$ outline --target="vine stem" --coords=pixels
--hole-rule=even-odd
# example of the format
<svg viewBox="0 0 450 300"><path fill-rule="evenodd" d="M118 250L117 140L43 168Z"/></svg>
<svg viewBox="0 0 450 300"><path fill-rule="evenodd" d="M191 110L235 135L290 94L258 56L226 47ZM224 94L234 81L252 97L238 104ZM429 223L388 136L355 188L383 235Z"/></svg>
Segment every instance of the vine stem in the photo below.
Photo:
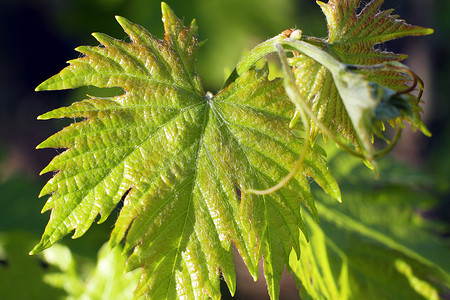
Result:
<svg viewBox="0 0 450 300"><path fill-rule="evenodd" d="M295 175L302 166L308 150L310 146L310 142L309 138L305 137L300 158L296 162L294 166L287 176L286 176L274 186L266 190L262 190L248 189L247 192L259 195L263 195L270 194L277 191L286 185ZM295 85L295 80L293 76L287 60L286 54L284 50L280 44L276 44L275 46L278 51L283 70L284 76L284 85L286 92L291 99L298 97L303 98L303 97L298 91ZM303 108L302 105L298 104L302 101L293 102L296 107L296 109L300 114L300 115L305 128L305 134L308 134L310 131L310 122L307 117ZM303 102L306 102L305 99L302 99Z"/></svg>

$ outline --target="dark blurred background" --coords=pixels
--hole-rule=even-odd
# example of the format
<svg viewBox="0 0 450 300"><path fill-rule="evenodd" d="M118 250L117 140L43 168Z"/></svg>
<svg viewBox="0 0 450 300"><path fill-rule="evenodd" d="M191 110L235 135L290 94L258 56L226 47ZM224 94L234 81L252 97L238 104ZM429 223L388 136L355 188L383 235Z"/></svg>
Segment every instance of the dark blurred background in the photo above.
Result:
<svg viewBox="0 0 450 300"><path fill-rule="evenodd" d="M161 37L162 31L160 0L0 0L0 202L2 208L0 214L0 231L25 230L38 240L48 219L48 214L42 215L38 214L46 199L38 199L39 190L51 175L37 176L57 152L51 149L35 150L35 146L62 127L61 121L36 121L37 116L50 110L83 98L85 91L33 92L36 86L65 67L67 60L79 57L74 48L80 45L98 45L90 33L102 32L120 39L127 39L126 35L114 19L114 15L120 15L145 27L156 36ZM200 39L208 42L201 48L198 60L198 70L206 90L217 91L224 82L226 72L232 70L242 54L257 44L289 28L301 28L306 35L326 37L325 18L314 0L211 0L167 1L179 18L184 17L186 25L195 17L199 27ZM424 110L423 117L434 137L430 138L407 131L393 154L396 158L429 174L437 179L443 190L448 190L450 179L450 131L448 91L450 84L450 0L386 0L383 9L392 8L411 24L434 28L435 35L418 38L412 37L389 43L385 49L410 55L406 62L425 81ZM449 197L445 196L433 216L446 221L449 217ZM93 241L90 246L76 246L87 252L97 250L107 237L99 238L93 233L88 241ZM107 232L113 224L109 223L103 227Z"/></svg>

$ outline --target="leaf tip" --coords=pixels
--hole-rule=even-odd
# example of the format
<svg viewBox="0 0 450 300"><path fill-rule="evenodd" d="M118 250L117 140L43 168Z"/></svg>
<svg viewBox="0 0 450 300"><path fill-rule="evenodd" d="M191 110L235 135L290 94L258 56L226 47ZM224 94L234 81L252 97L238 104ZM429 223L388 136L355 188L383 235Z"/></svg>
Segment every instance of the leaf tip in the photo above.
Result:
<svg viewBox="0 0 450 300"><path fill-rule="evenodd" d="M39 194L38 197L38 198L42 198L44 196L48 194L45 190L44 192L44 189L42 189ZM40 176L46 173L46 171L42 170L39 174ZM44 212L42 208L41 213L43 213Z"/></svg>
<svg viewBox="0 0 450 300"><path fill-rule="evenodd" d="M164 24L165 24L165 28L168 25L177 23L178 19L175 14L171 8L167 3L163 2L161 2L162 19Z"/></svg>
<svg viewBox="0 0 450 300"><path fill-rule="evenodd" d="M50 247L51 245L51 244L48 239L44 239L44 236L39 243L29 252L29 255L34 255Z"/></svg>
<svg viewBox="0 0 450 300"><path fill-rule="evenodd" d="M46 143L46 141L44 141L42 142L36 146L36 149L40 149L47 148ZM41 117L40 115L38 118L38 120L45 120L44 116L43 118L39 118L40 117Z"/></svg>
<svg viewBox="0 0 450 300"><path fill-rule="evenodd" d="M46 117L47 113L45 113L43 114L38 116L37 119L38 120L45 120L49 119ZM38 149L40 148L35 148ZM38 145L37 147L39 147Z"/></svg>
<svg viewBox="0 0 450 300"><path fill-rule="evenodd" d="M342 198L342 194L339 185L335 182L334 186L333 184L331 190L330 195L334 198L340 203L344 202L343 201Z"/></svg>
<svg viewBox="0 0 450 300"><path fill-rule="evenodd" d="M48 80L47 80L43 82L36 87L34 91L36 92L49 90L48 85Z"/></svg>
<svg viewBox="0 0 450 300"><path fill-rule="evenodd" d="M117 22L121 25L127 22L129 21L125 18L121 16L117 15L115 15L115 18Z"/></svg>
<svg viewBox="0 0 450 300"><path fill-rule="evenodd" d="M100 40L98 39L102 37L102 34L97 32L94 32L90 34L97 40L98 41Z"/></svg>
<svg viewBox="0 0 450 300"><path fill-rule="evenodd" d="M42 88L42 83L36 87L34 91L36 92L44 90Z"/></svg>
<svg viewBox="0 0 450 300"><path fill-rule="evenodd" d="M171 9L169 5L165 2L162 1L161 4L161 9L163 13L166 11L171 11Z"/></svg>
<svg viewBox="0 0 450 300"><path fill-rule="evenodd" d="M327 10L328 4L322 1L317 0L316 3L322 10L323 11L325 12Z"/></svg>
<svg viewBox="0 0 450 300"><path fill-rule="evenodd" d="M424 33L422 34L427 35L435 34L434 33L434 29L430 28L424 28Z"/></svg>
<svg viewBox="0 0 450 300"><path fill-rule="evenodd" d="M115 15L115 18L116 20L122 28L126 31L126 28L128 28L132 27L133 23L128 20L127 18L117 15ZM97 39L97 36L99 36L99 34L95 33L91 34ZM101 33L100 35L102 35Z"/></svg>
<svg viewBox="0 0 450 300"><path fill-rule="evenodd" d="M422 131L424 135L428 137L432 137L432 133L428 130L429 129L425 127L421 129L423 130Z"/></svg>
<svg viewBox="0 0 450 300"><path fill-rule="evenodd" d="M60 116L56 115L55 116L55 112L59 111L61 109L56 109L51 111L50 111L40 115L37 118L37 120L47 120L57 118Z"/></svg>

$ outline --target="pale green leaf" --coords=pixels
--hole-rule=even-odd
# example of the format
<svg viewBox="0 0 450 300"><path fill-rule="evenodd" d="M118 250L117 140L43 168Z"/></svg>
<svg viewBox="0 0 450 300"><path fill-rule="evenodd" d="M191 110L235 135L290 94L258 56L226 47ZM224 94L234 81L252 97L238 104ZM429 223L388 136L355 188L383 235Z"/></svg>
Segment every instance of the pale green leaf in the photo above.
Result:
<svg viewBox="0 0 450 300"><path fill-rule="evenodd" d="M428 181L422 176L414 180L411 171L397 168L393 171L391 162L390 177L375 183L356 160L348 159L348 155L342 153L333 158L332 167L343 174L341 179L345 201L338 206L324 198L317 203L321 221L320 227L310 218L305 216L310 238L309 243L301 236L302 251L298 262L295 254L291 255L290 265L296 277L300 281L302 299L439 299L439 294L449 292L450 282L450 263L448 245L428 231L425 221L416 211L425 209L434 199L423 186Z"/></svg>
<svg viewBox="0 0 450 300"><path fill-rule="evenodd" d="M67 256L59 256L56 263L47 261L44 255L30 256L26 254L29 249L36 242L36 235L30 233L25 231L19 231L0 231L0 294L2 299L28 299L32 300L51 299L60 299L67 295L63 289L59 286L54 286L47 281L47 276L61 271L59 263L70 268L74 266L68 266ZM58 253L58 247L55 249L48 249L50 253Z"/></svg>
<svg viewBox="0 0 450 300"><path fill-rule="evenodd" d="M196 22L185 28L167 5L162 3L165 38L159 41L141 27L121 17L116 18L131 39L131 44L100 34L93 35L103 46L76 48L86 56L71 61L69 66L39 86L38 90L66 89L89 85L100 87L121 87L124 94L107 98L94 97L42 115L39 119L62 118L82 118L38 146L68 149L53 159L43 172L58 171L43 189L41 195L52 193L43 210L51 210L51 216L40 243L32 250L33 254L46 248L75 229L74 238L82 236L99 216L102 223L123 198L123 205L109 242L113 247L125 239L124 253L129 254L127 270L143 267L143 274L134 296L147 295L150 299L201 298L205 297L220 298L220 277L224 278L233 293L235 288L235 278L231 247L233 242L252 273L256 278L258 261L263 257L270 295L274 300L278 296L281 273L292 249L299 253L299 232L305 228L300 212L301 202L318 219L310 187L310 177L334 197L340 199L340 191L329 171L319 147L309 149L302 169L286 187L271 195L261 196L245 193L248 188L264 189L273 185L289 173L300 154L303 142L292 134L288 126L294 108L287 98L280 80L268 81L266 68L261 70L251 69L215 96L204 92L194 70L195 56L198 49Z"/></svg>
<svg viewBox="0 0 450 300"><path fill-rule="evenodd" d="M134 291L139 281L140 274L139 269L128 273L124 271L126 259L122 254L122 250L119 246L109 250L108 244L103 245L99 252L95 266L91 261L84 257L75 257L67 246L56 244L42 252L43 260L50 266L56 270L49 271L42 278L49 286L63 290L68 294L62 299L73 300L101 300L105 299L112 300L119 300L132 299Z"/></svg>
<svg viewBox="0 0 450 300"><path fill-rule="evenodd" d="M83 287L78 289L76 294L72 294L71 299L80 299L101 300L105 299L114 300L120 300L131 299L140 277L140 271L136 270L132 272L125 272L124 268L126 263L126 259L123 255L120 247L109 249L108 245L104 245L100 250L98 254L97 263L94 269L83 283ZM144 296L139 299L143 300Z"/></svg>

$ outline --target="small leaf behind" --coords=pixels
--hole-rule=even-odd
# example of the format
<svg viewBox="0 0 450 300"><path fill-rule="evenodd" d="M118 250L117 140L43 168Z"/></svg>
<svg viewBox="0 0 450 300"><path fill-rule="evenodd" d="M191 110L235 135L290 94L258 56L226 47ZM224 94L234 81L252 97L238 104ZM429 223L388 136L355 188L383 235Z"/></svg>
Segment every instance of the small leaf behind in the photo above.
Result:
<svg viewBox="0 0 450 300"><path fill-rule="evenodd" d="M329 34L327 40L316 40L327 52L346 64L353 65L372 65L395 61L401 61L408 56L382 50L377 45L397 38L431 34L434 30L408 24L396 15L392 15L393 10L380 11L383 0L373 0L369 2L359 10L362 5L360 0L329 0L328 3L317 1L326 17ZM337 136L341 136L352 143L357 149L361 149L360 141L347 112L348 108L344 104L337 90L330 72L325 68L307 56L301 55L293 59L297 83L301 92L308 100L321 121L328 126ZM370 80L395 91L405 90L410 84L410 78L395 70L378 69L374 70L360 71ZM414 128L420 128L425 134L429 134L419 117L421 110L415 97L410 95L407 100L412 108L411 117L401 116L391 123L395 126L401 126L401 120L405 119L411 123ZM311 134L314 139L320 130L313 126Z"/></svg>

